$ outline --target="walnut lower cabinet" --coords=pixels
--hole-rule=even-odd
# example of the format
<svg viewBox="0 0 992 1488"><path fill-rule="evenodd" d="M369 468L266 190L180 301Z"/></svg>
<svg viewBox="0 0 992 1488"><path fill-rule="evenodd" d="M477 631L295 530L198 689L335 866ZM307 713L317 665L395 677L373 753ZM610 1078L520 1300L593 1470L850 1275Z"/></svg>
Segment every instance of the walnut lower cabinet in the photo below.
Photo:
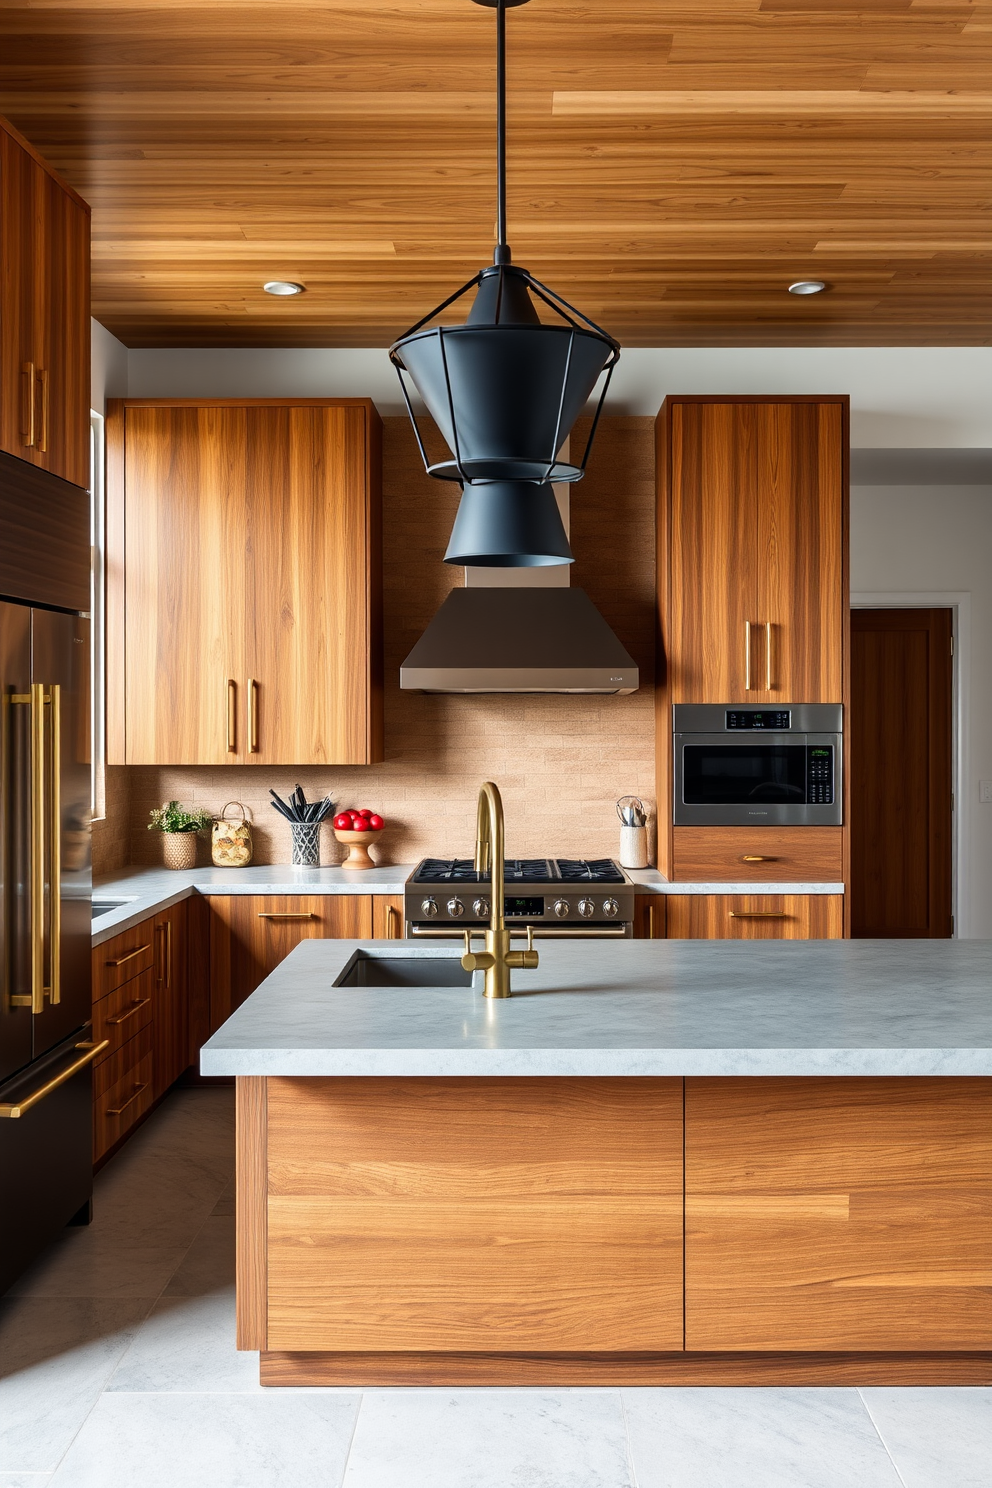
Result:
<svg viewBox="0 0 992 1488"><path fill-rule="evenodd" d="M992 1080L956 1078L538 1078L238 1078L237 1096L238 1347L260 1350L263 1385L878 1384L989 1383L992 1371Z"/></svg>
<svg viewBox="0 0 992 1488"><path fill-rule="evenodd" d="M839 939L843 932L843 895L761 895L676 895L666 895L667 939Z"/></svg>

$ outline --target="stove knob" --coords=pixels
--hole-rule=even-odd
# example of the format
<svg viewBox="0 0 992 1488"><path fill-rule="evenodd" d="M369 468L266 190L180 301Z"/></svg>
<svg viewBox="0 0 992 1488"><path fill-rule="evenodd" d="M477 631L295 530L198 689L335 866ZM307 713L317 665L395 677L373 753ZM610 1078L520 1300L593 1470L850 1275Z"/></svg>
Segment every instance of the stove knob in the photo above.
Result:
<svg viewBox="0 0 992 1488"><path fill-rule="evenodd" d="M473 902L472 908L475 915L480 918L488 918L490 914L490 904L488 899L484 898L476 898Z"/></svg>
<svg viewBox="0 0 992 1488"><path fill-rule="evenodd" d="M449 915L456 918L461 917L464 913L464 904L460 899L456 898L449 899L446 907Z"/></svg>
<svg viewBox="0 0 992 1488"><path fill-rule="evenodd" d="M562 919L568 916L570 907L568 901L558 898L553 905L553 912L557 918Z"/></svg>
<svg viewBox="0 0 992 1488"><path fill-rule="evenodd" d="M619 902L614 898L610 897L604 901L603 908L603 912L606 917L611 919L616 918L620 910Z"/></svg>
<svg viewBox="0 0 992 1488"><path fill-rule="evenodd" d="M584 918L590 918L594 915L595 907L594 902L590 899L586 898L582 898L578 904L578 914Z"/></svg>
<svg viewBox="0 0 992 1488"><path fill-rule="evenodd" d="M422 913L429 918L436 917L438 913L438 908L436 900L432 897L428 897L423 900L421 906Z"/></svg>

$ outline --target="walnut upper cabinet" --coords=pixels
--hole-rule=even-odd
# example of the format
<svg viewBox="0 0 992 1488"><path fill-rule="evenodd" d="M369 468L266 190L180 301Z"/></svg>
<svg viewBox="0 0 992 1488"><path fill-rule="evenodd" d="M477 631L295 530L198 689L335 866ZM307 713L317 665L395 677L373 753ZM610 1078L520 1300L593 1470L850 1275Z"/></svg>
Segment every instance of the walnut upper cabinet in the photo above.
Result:
<svg viewBox="0 0 992 1488"><path fill-rule="evenodd" d="M659 561L667 702L842 702L846 593L848 399L719 399L667 398L658 417Z"/></svg>
<svg viewBox="0 0 992 1488"><path fill-rule="evenodd" d="M0 119L0 449L84 488L89 486L90 321L89 314L90 211L85 202L52 171L12 127Z"/></svg>
<svg viewBox="0 0 992 1488"><path fill-rule="evenodd" d="M381 759L381 422L371 400L145 400L108 402L108 545L113 585L108 601L108 752L112 762L134 764L364 764Z"/></svg>

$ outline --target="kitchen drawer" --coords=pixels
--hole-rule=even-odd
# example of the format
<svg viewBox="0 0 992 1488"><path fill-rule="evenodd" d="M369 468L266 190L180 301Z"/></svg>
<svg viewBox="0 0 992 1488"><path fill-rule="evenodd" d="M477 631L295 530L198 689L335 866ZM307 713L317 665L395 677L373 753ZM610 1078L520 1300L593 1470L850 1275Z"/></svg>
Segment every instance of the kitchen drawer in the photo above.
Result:
<svg viewBox="0 0 992 1488"><path fill-rule="evenodd" d="M680 827L673 828L673 881L697 882L754 880L754 882L843 882L843 827Z"/></svg>
<svg viewBox="0 0 992 1488"><path fill-rule="evenodd" d="M95 1002L153 965L153 921L149 919L129 929L94 949L92 953L92 995Z"/></svg>
<svg viewBox="0 0 992 1488"><path fill-rule="evenodd" d="M153 1012L153 971L148 968L93 1004L93 1039L98 1042L108 1038L110 1046L99 1062L111 1057L152 1020Z"/></svg>
<svg viewBox="0 0 992 1488"><path fill-rule="evenodd" d="M146 1025L110 1057L97 1066L94 1071L94 1159L99 1160L134 1124L151 1107L153 1100L153 1061L151 1025Z"/></svg>
<svg viewBox="0 0 992 1488"><path fill-rule="evenodd" d="M667 939L834 939L843 936L843 895L716 895L667 895Z"/></svg>

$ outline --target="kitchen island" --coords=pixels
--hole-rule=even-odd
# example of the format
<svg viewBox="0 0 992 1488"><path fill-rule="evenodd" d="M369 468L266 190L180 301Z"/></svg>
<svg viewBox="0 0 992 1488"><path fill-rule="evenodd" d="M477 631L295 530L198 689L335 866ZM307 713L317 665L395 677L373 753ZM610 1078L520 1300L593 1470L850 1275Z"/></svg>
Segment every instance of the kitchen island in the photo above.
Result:
<svg viewBox="0 0 992 1488"><path fill-rule="evenodd" d="M377 958L398 956L437 982L459 976L458 952L413 944L303 942L202 1049L202 1072L238 1077L238 1346L260 1350L263 1384L978 1382L992 1374L992 947L982 942L559 942L542 945L539 969L514 973L514 997L489 1003L472 986L374 986Z"/></svg>

